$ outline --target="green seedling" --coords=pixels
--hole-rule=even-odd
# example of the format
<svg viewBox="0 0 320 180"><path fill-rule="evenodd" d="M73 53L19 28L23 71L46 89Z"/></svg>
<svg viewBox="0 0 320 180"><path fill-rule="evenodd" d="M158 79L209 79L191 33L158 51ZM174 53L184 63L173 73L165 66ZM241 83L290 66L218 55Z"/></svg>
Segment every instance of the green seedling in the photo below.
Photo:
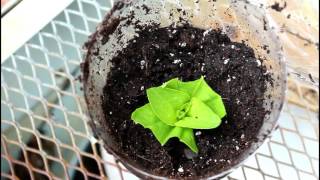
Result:
<svg viewBox="0 0 320 180"><path fill-rule="evenodd" d="M147 89L147 95L149 103L137 109L132 113L131 118L134 122L141 125L145 128L150 129L162 146L171 138L175 137L188 146L194 152L198 153L198 149L194 136L193 129L212 129L218 127L221 123L221 119L226 115L226 111L221 96L211 89L209 85L205 81L203 77L195 81L183 82L176 78L168 81L161 86Z"/></svg>

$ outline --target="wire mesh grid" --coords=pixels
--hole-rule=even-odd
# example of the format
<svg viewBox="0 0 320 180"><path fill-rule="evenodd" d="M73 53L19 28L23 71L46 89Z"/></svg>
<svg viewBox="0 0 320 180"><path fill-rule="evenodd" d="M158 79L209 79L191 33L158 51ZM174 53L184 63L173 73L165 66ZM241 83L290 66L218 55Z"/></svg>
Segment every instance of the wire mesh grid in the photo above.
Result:
<svg viewBox="0 0 320 180"><path fill-rule="evenodd" d="M104 0L93 1L89 0L76 0L8 59L1 65L1 179L138 179L102 149L102 143L93 136L87 124L88 118L81 88L80 75L80 66L82 55L81 46L112 5L112 2ZM301 179L319 179L319 117L318 113L319 105L319 91L289 77L288 94L279 122L279 127L267 141L259 148L258 152L247 160L243 165L224 179L251 179L255 180L262 179L284 179L288 180Z"/></svg>

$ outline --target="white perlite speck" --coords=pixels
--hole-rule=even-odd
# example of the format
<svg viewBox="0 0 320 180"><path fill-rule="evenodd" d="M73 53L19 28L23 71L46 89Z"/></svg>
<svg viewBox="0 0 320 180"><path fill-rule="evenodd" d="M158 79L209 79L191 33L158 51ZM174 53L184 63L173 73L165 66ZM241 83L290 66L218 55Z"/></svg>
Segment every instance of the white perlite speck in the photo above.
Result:
<svg viewBox="0 0 320 180"><path fill-rule="evenodd" d="M236 47L233 45L231 45L231 49L234 49Z"/></svg>
<svg viewBox="0 0 320 180"><path fill-rule="evenodd" d="M144 69L145 61L143 59L141 62L140 60L141 69Z"/></svg>
<svg viewBox="0 0 320 180"><path fill-rule="evenodd" d="M182 172L180 173L184 172L184 171L183 167L179 167L178 170L178 172Z"/></svg>
<svg viewBox="0 0 320 180"><path fill-rule="evenodd" d="M186 47L186 42L184 42L179 45L182 47Z"/></svg>
<svg viewBox="0 0 320 180"><path fill-rule="evenodd" d="M197 136L201 135L201 131L198 131L194 134Z"/></svg>
<svg viewBox="0 0 320 180"><path fill-rule="evenodd" d="M112 111L110 111L109 114L112 115Z"/></svg>
<svg viewBox="0 0 320 180"><path fill-rule="evenodd" d="M258 67L262 65L261 64L260 60L256 59L258 60L256 60L257 64Z"/></svg>
<svg viewBox="0 0 320 180"><path fill-rule="evenodd" d="M178 30L174 30L173 29L172 34L175 34L177 31Z"/></svg>
<svg viewBox="0 0 320 180"><path fill-rule="evenodd" d="M141 86L140 90L141 89L142 92L144 90L144 86Z"/></svg>
<svg viewBox="0 0 320 180"><path fill-rule="evenodd" d="M177 59L173 61L173 64L177 64L181 62L181 60L179 59Z"/></svg>
<svg viewBox="0 0 320 180"><path fill-rule="evenodd" d="M245 135L243 133L240 138L243 139L244 139Z"/></svg>
<svg viewBox="0 0 320 180"><path fill-rule="evenodd" d="M202 62L201 71L205 71L204 70L205 63L203 63Z"/></svg>
<svg viewBox="0 0 320 180"><path fill-rule="evenodd" d="M205 31L203 33L204 38L212 29L209 29Z"/></svg>
<svg viewBox="0 0 320 180"><path fill-rule="evenodd" d="M230 82L231 80L231 78L229 78L228 77L227 82Z"/></svg>
<svg viewBox="0 0 320 180"><path fill-rule="evenodd" d="M236 151L238 151L240 149L237 145L236 147Z"/></svg>
<svg viewBox="0 0 320 180"><path fill-rule="evenodd" d="M173 53L169 53L169 55L173 57L175 55Z"/></svg>
<svg viewBox="0 0 320 180"><path fill-rule="evenodd" d="M224 62L224 64L227 64L228 63L230 59L225 59Z"/></svg>

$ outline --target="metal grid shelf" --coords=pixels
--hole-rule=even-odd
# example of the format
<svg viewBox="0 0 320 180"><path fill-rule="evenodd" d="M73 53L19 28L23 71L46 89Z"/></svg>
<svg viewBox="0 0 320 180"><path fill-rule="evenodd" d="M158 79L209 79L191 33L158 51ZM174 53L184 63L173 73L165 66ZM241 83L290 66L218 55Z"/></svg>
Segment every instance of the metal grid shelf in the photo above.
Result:
<svg viewBox="0 0 320 180"><path fill-rule="evenodd" d="M79 79L80 73L80 65L82 57L81 46L113 4L105 0L93 1L89 0L76 0L45 27L2 64L1 71L1 179L129 179L138 179L120 164L115 162L112 156L106 153L101 147L102 142L94 138L87 124L88 118ZM269 139L259 149L257 153L249 158L244 165L223 179L249 179L256 180L263 179L267 180L278 179L293 180L297 179L308 180L319 179L319 116L318 112L319 106L319 91L313 87L309 87L294 79L289 79L288 96L279 121L279 127Z"/></svg>

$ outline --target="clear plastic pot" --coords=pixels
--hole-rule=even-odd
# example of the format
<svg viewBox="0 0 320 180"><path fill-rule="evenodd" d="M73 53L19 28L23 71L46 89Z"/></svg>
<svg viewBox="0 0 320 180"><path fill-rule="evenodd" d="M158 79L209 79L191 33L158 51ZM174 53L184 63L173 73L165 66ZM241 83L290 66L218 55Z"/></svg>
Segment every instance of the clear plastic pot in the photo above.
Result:
<svg viewBox="0 0 320 180"><path fill-rule="evenodd" d="M226 175L243 163L243 161L253 154L275 128L282 106L284 100L286 84L286 70L279 40L269 25L263 9L242 1L217 0L216 2L204 0L134 0L121 5L115 2L115 6L104 22L98 26L97 30L92 39L98 39L95 41L91 40L87 43L99 47L99 52L89 52L86 61L84 88L89 111L92 121L92 127L97 136L104 141L106 150L111 153L125 165L128 169L141 178L166 179L168 178L157 176L143 169L131 160L126 158L116 146L117 142L110 136L110 132L106 131L107 126L101 104L103 92L110 66L109 62L121 49L126 47L127 42L138 34L134 24L144 25L159 24L163 27L173 24L179 25L181 18L193 26L205 29L211 29L220 28L227 34L232 41L241 42L243 41L254 49L256 55L264 59L263 63L271 73L273 80L273 85L268 84L268 89L266 93L264 102L265 106L271 113L265 117L263 125L258 134L258 141L252 144L250 148L239 158L238 163L231 168L222 170L223 172L212 174L204 174L202 179L215 179ZM105 37L102 36L102 25L112 27L108 40L105 42ZM98 54L104 58L99 60L95 54ZM187 13L182 13L180 9L184 10ZM131 21L127 22L130 16Z"/></svg>

